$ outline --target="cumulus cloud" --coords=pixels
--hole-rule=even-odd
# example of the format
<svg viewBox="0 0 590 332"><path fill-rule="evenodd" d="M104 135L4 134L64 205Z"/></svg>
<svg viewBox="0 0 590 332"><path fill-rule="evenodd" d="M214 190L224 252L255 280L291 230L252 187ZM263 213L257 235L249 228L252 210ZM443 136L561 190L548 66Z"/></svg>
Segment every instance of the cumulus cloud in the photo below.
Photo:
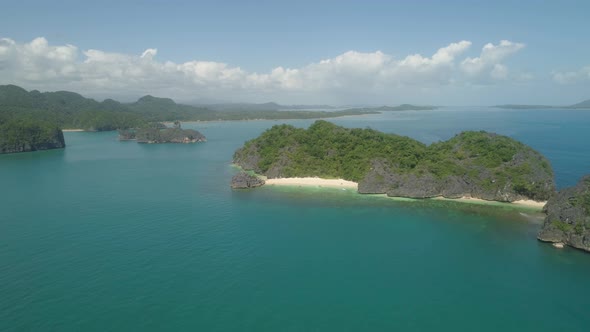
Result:
<svg viewBox="0 0 590 332"><path fill-rule="evenodd" d="M554 81L560 84L566 85L567 84L573 84L583 82L590 82L590 66L586 66L576 71L568 71L564 72L556 71L552 73L552 77Z"/></svg>
<svg viewBox="0 0 590 332"><path fill-rule="evenodd" d="M148 93L169 96L183 100L202 98L227 99L227 95L237 95L244 100L254 100L253 96L265 95L264 100L280 100L282 96L293 94L304 97L356 94L361 98L365 95L383 93L392 89L433 88L467 82L478 83L483 76L492 81L506 80L509 76L509 71L502 61L524 47L524 44L503 40L498 45L486 44L478 57L459 58L473 45L468 41L455 42L441 48L430 56L412 54L398 59L381 51L369 52L350 51L297 68L277 67L265 73L250 72L221 62L203 61L191 61L180 63L157 60L158 50L154 48L147 49L139 55L114 53L91 49L81 51L73 45L52 46L45 38L39 37L25 44L6 38L0 39L0 84L12 83L44 90L68 89L90 95L103 94L137 96Z"/></svg>
<svg viewBox="0 0 590 332"><path fill-rule="evenodd" d="M525 44L513 42L507 40L503 40L497 45L490 43L486 44L482 49L479 57L469 58L464 59L461 63L461 70L472 79L476 79L485 80L490 78L493 79L506 79L508 76L508 68L504 65L501 62L511 55L517 52L525 47Z"/></svg>

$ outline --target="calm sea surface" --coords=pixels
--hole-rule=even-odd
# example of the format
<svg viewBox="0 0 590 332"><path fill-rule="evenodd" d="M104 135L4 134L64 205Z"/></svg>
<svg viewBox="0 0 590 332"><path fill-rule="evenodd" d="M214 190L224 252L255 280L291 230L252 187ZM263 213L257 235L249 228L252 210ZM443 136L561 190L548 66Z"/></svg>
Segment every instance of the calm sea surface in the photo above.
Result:
<svg viewBox="0 0 590 332"><path fill-rule="evenodd" d="M590 255L571 249L558 250L535 240L542 216L531 211L448 202L406 202L332 189L262 188L249 191L232 191L228 185L234 170L230 165L234 150L278 121L192 123L184 126L197 129L208 137L208 143L189 145L146 145L117 141L117 133L66 133L66 150L0 156L0 331L388 331L588 331L590 323ZM445 108L435 111L403 112L335 119L335 123L349 127L367 127L412 137L427 143L449 138L463 130L489 130L516 138L545 154L552 162L559 187L573 185L583 174L590 173L590 112L557 110L505 110L481 108ZM313 121L285 121L304 128Z"/></svg>

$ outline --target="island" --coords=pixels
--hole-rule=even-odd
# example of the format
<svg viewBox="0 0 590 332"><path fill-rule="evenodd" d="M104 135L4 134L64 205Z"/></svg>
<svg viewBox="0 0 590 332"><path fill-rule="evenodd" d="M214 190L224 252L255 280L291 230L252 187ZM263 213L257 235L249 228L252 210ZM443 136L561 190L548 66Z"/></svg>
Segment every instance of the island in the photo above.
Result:
<svg viewBox="0 0 590 332"><path fill-rule="evenodd" d="M439 108L436 106L430 106L428 105L424 106L408 104L403 104L396 106L385 106L375 107L353 108L349 110L375 112L385 112L406 111L417 111L434 110Z"/></svg>
<svg viewBox="0 0 590 332"><path fill-rule="evenodd" d="M544 242L549 242L560 248L566 245L586 251L590 253L590 174L580 180L577 185L560 190L557 194L548 201L544 209L547 215L543 225L538 235L538 239Z"/></svg>
<svg viewBox="0 0 590 332"><path fill-rule="evenodd" d="M507 109L518 109L522 110L531 109L590 109L590 99L575 104L563 106L545 105L539 105L517 104L511 104L497 105L492 107Z"/></svg>
<svg viewBox="0 0 590 332"><path fill-rule="evenodd" d="M272 179L289 178L306 178L313 177L358 183L358 192L364 194L384 194L395 197L420 198L471 198L502 202L533 201L543 204L556 192L553 171L548 160L534 149L508 137L481 131L469 131L461 133L446 141L427 145L408 137L384 133L370 129L351 129L338 126L323 120L318 120L307 129L297 128L290 125L275 125L256 138L247 142L235 152L233 159L234 164L268 178L267 185Z"/></svg>
<svg viewBox="0 0 590 332"><path fill-rule="evenodd" d="M66 146L63 133L58 127L48 122L29 118L8 119L8 120L0 118L0 154L26 152L55 149L60 149Z"/></svg>
<svg viewBox="0 0 590 332"><path fill-rule="evenodd" d="M180 121L175 121L173 128L168 128L164 125L160 123L151 124L150 126L135 129L119 130L119 141L128 141L133 140L139 143L149 144L170 143L189 143L206 142L206 137L198 131L191 129L182 129Z"/></svg>

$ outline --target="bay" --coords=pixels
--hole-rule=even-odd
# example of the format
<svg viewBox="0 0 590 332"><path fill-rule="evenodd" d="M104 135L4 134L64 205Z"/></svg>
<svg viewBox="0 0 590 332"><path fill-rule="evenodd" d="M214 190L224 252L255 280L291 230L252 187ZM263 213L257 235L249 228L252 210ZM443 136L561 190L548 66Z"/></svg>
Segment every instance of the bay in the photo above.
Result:
<svg viewBox="0 0 590 332"><path fill-rule="evenodd" d="M588 330L590 299L590 255L571 249L557 250L535 239L543 216L527 210L447 202L401 201L338 190L264 187L249 191L232 191L229 187L233 151L272 125L285 122L306 128L313 120L189 123L183 127L197 129L208 137L207 143L188 145L145 145L118 141L116 133L66 133L67 149L0 156L0 331L125 331L129 330L228 331L377 331L396 329L407 331L440 330L517 331ZM334 123L350 127L366 127L409 136L428 143L449 138L463 130L489 130L521 140L546 155L554 166L558 187L573 185L583 175L590 172L590 112L566 110L507 110L471 107L448 107L433 111L401 112L331 119Z"/></svg>

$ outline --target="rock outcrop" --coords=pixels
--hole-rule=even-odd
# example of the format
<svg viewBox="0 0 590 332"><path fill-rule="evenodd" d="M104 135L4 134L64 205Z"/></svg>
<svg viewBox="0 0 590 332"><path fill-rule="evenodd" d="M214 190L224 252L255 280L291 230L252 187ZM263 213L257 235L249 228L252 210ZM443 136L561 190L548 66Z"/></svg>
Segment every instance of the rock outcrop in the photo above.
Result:
<svg viewBox="0 0 590 332"><path fill-rule="evenodd" d="M264 185L265 181L257 177L258 176L251 175L245 172L241 172L232 177L231 184L232 189L246 189L258 187Z"/></svg>
<svg viewBox="0 0 590 332"><path fill-rule="evenodd" d="M0 126L0 154L28 152L55 149L65 148L66 144L62 130L56 127L42 123L20 122L14 123L10 122Z"/></svg>
<svg viewBox="0 0 590 332"><path fill-rule="evenodd" d="M543 225L538 235L538 239L545 242L561 243L590 252L590 174L580 180L576 186L571 187L561 190L553 197L548 201L544 209L547 214Z"/></svg>

